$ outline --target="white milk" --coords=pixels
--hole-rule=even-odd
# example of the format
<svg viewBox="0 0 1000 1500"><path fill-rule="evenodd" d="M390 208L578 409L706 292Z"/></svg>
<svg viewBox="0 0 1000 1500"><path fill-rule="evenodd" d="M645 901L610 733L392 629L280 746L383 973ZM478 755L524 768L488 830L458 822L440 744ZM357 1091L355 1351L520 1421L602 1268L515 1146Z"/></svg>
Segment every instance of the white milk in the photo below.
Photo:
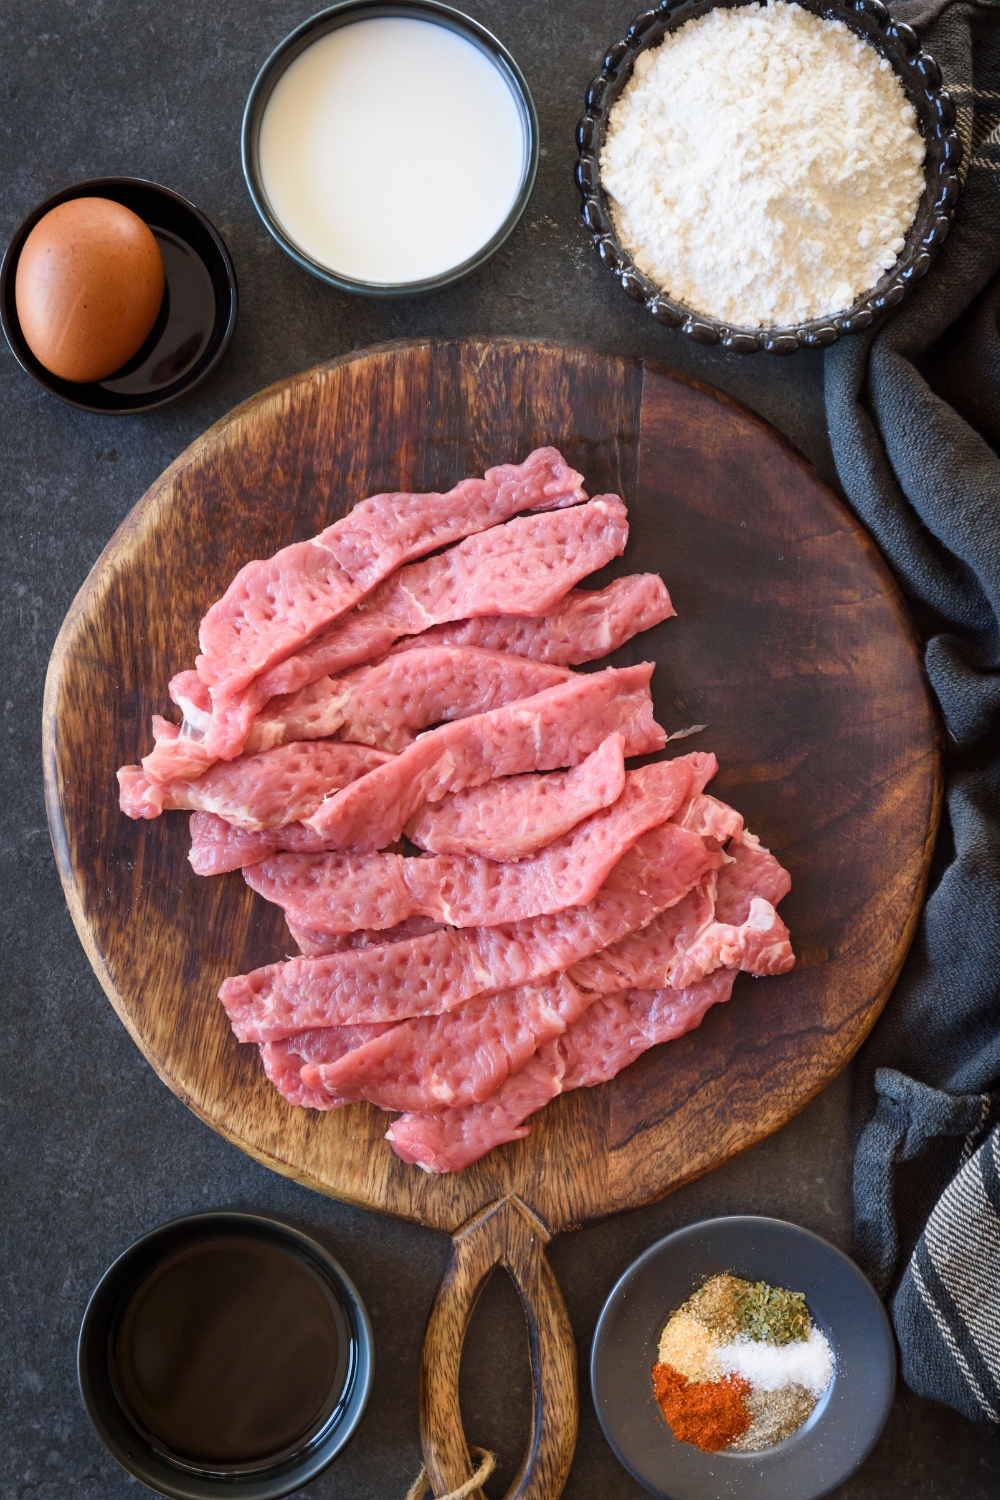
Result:
<svg viewBox="0 0 1000 1500"><path fill-rule="evenodd" d="M261 124L259 150L260 173L272 211L291 240L324 268L356 280L397 284L432 277L463 263L492 237L508 215L521 181L525 144L519 108L503 75L479 48L444 26L410 18L388 17L359 21L322 36L288 67L269 98Z"/></svg>

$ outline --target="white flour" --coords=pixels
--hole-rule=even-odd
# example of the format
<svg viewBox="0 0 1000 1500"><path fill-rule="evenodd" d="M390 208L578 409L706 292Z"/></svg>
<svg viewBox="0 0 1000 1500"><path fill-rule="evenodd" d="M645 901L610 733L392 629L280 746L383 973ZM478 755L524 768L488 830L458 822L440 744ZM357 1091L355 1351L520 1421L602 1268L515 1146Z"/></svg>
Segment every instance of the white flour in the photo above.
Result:
<svg viewBox="0 0 1000 1500"><path fill-rule="evenodd" d="M923 190L924 145L912 107L889 63L841 22L821 19L793 3L773 2L712 11L667 36L658 48L638 54L633 75L612 111L599 167L621 242L644 273L668 295L698 312L745 327L786 325L836 313L874 286L899 255Z"/></svg>

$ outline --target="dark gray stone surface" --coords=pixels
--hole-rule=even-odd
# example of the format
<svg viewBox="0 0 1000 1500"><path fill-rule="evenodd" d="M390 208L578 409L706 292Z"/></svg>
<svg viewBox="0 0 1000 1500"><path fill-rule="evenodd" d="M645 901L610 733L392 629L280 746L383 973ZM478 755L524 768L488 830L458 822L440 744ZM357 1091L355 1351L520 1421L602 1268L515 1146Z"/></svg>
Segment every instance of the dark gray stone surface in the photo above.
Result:
<svg viewBox="0 0 1000 1500"><path fill-rule="evenodd" d="M419 1465L415 1375L425 1318L449 1251L446 1238L327 1201L271 1174L210 1133L157 1081L107 1004L73 932L53 865L43 807L39 743L40 702L48 653L68 604L108 537L153 479L193 438L233 405L274 380L349 349L406 335L520 333L628 351L665 361L725 388L772 420L831 478L820 396L820 355L748 362L691 346L627 302L595 259L577 220L572 135L586 82L639 5L629 0L467 0L467 9L498 33L524 66L541 115L543 155L537 188L522 225L493 263L465 284L419 300L380 302L341 296L296 268L271 241L254 214L238 168L241 108L257 68L280 37L312 11L308 0L156 4L149 0L6 0L0 11L0 233L3 243L35 202L77 179L118 173L150 177L189 196L228 239L240 277L241 316L232 347L213 379L187 402L146 418L106 419L78 413L45 394L0 350L0 437L3 522L1 896L4 929L2 1109L4 1243L0 1300L0 1500L111 1500L140 1493L92 1434L75 1387L74 1342L87 1295L106 1265L138 1235L178 1212L231 1203L278 1209L322 1230L355 1278L372 1314L378 1353L375 1396L354 1443L309 1495L401 1500ZM775 1139L661 1204L556 1241L550 1250L585 1364L599 1307L617 1276L648 1243L678 1225L721 1212L767 1212L806 1224L846 1248L849 1242L847 1080L843 1078ZM876 1452L840 1493L851 1500L982 1500L1000 1493L1000 1461L994 1433L903 1392ZM499 1275L486 1290L471 1329L462 1373L467 1432L472 1441L501 1449L501 1466L487 1492L502 1495L527 1432L529 1401L524 1323L509 1280ZM566 1493L570 1500L607 1500L641 1493L604 1445L584 1382L580 1444Z"/></svg>

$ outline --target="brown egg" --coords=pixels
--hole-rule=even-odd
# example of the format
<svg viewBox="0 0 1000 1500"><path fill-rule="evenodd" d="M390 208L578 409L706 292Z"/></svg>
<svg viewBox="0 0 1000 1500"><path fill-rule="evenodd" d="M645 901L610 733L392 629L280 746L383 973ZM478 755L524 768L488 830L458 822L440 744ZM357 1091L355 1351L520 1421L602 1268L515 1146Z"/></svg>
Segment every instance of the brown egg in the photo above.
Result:
<svg viewBox="0 0 1000 1500"><path fill-rule="evenodd" d="M48 371L68 381L85 382L102 379L114 373L139 350L154 325L163 299L164 271L159 245L143 220L119 203L95 196L66 201L44 215L27 237L18 260L15 283L16 311L25 340L37 359Z"/></svg>

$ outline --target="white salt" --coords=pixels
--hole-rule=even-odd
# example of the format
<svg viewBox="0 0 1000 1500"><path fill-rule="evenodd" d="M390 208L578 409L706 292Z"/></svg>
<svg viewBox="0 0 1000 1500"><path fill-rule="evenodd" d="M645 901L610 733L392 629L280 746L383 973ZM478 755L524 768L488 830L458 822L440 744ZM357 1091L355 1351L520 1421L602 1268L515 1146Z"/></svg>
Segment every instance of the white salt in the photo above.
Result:
<svg viewBox="0 0 1000 1500"><path fill-rule="evenodd" d="M923 191L924 143L899 79L877 51L841 22L824 19L783 0L718 9L690 21L636 59L633 74L611 112L599 169L619 236L641 271L666 293L694 310L739 326L773 328L840 312L873 287L897 259Z"/></svg>
<svg viewBox="0 0 1000 1500"><path fill-rule="evenodd" d="M832 1379L834 1363L830 1344L821 1330L814 1326L807 1339L776 1345L743 1337L724 1345L715 1352L725 1374L739 1375L749 1381L755 1390L772 1391L795 1385L803 1387L817 1397L825 1391Z"/></svg>

